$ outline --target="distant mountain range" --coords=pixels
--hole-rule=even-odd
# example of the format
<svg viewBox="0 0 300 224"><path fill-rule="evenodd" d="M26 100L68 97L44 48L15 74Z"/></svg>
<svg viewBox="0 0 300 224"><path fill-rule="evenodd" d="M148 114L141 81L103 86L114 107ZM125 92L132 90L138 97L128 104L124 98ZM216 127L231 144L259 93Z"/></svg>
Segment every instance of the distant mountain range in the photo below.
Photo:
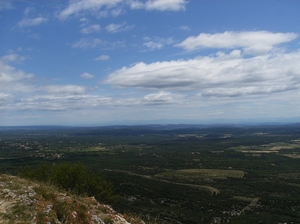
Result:
<svg viewBox="0 0 300 224"><path fill-rule="evenodd" d="M125 130L123 129L132 130L145 130L162 131L166 130L187 129L198 129L220 127L236 127L259 126L265 126L288 125L300 125L300 116L298 121L295 117L294 119L290 118L286 118L279 121L267 121L249 120L251 119L245 120L233 120L229 121L229 120L224 121L220 120L209 123L207 122L191 124L190 123L172 124L173 123L167 124L137 124L129 125L131 124L125 125L101 125L97 126L97 125L93 126L81 125L83 126L77 125L72 126L58 125L50 125L18 126L0 126L0 131L13 130L46 130L44 131L51 130L70 130L80 128L78 129L94 130L92 131L99 130Z"/></svg>

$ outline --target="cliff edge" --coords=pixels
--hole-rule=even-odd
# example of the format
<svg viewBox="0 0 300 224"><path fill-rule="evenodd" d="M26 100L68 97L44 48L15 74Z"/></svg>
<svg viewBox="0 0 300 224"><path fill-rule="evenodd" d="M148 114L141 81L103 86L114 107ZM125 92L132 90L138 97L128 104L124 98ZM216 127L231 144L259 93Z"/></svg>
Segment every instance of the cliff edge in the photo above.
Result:
<svg viewBox="0 0 300 224"><path fill-rule="evenodd" d="M13 223L24 224L80 224L145 224L142 220L125 215L120 214L113 210L110 206L101 204L93 197L85 197L76 195L60 190L54 186L50 186L42 183L39 183L13 176L0 174L0 223L7 224Z"/></svg>

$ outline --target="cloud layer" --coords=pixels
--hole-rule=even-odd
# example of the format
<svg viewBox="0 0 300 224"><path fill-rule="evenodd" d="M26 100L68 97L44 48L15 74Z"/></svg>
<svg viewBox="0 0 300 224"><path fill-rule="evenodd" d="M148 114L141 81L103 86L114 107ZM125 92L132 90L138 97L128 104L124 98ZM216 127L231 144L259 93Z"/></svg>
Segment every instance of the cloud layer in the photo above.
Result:
<svg viewBox="0 0 300 224"><path fill-rule="evenodd" d="M281 53L274 55L269 54L250 58L234 57L230 54L220 53L216 56L200 57L188 60L166 61L152 63L148 64L141 62L129 67L124 67L110 74L105 81L105 83L121 87L126 87L165 90L182 91L198 91L203 96L214 96L218 97L250 95L255 94L263 94L287 91L300 88L300 65L298 62L300 58L300 51L289 53Z"/></svg>
<svg viewBox="0 0 300 224"><path fill-rule="evenodd" d="M58 13L58 17L61 19L66 19L71 16L80 14L81 12L94 11L100 10L103 7L111 7L115 6L123 0L87 0L83 1L81 0L77 0L75 1L70 1L69 6L65 9L61 11Z"/></svg>
<svg viewBox="0 0 300 224"><path fill-rule="evenodd" d="M23 28L24 27L38 26L39 25L46 22L49 19L42 17L39 17L35 18L32 19L30 18L25 18L18 23L19 27Z"/></svg>
<svg viewBox="0 0 300 224"><path fill-rule="evenodd" d="M118 24L112 23L106 26L106 28L107 32L111 33L115 33L127 31L133 28L134 26L125 25L127 24L124 22L120 24Z"/></svg>
<svg viewBox="0 0 300 224"><path fill-rule="evenodd" d="M300 56L298 28L286 14L283 19L285 26L270 23L270 21L260 21L266 16L259 12L256 19L243 18L243 12L226 17L222 23L211 19L214 14L203 9L208 6L197 1L179 0L69 0L42 4L34 3L18 4L13 1L4 1L8 4L0 3L0 10L10 10L2 15L7 17L3 27L5 40L0 58L0 102L1 114L5 114L16 124L11 114L25 118L39 114L41 120L61 114L66 118L72 113L72 121L78 121L76 115L85 114L91 121L114 120L116 115L121 119L151 118L155 119L166 118L173 116L178 119L184 118L213 117L254 117L253 113L269 114L298 115L300 111L299 97L300 93ZM210 12L221 12L214 6L209 6ZM216 32L199 32L202 30L215 30ZM237 3L243 7L251 3ZM224 15L229 12L225 4ZM264 29L271 26L273 31ZM278 19L272 14L271 19ZM230 26L232 30L224 30ZM234 20L239 17L242 21Z"/></svg>
<svg viewBox="0 0 300 224"><path fill-rule="evenodd" d="M94 75L90 74L86 72L86 73L81 74L80 77L86 79L90 79L94 77Z"/></svg>
<svg viewBox="0 0 300 224"><path fill-rule="evenodd" d="M0 61L1 65L1 72L0 81L1 85L0 102L5 105L2 109L11 110L18 108L44 110L59 110L93 108L104 106L150 106L185 105L207 99L236 98L245 98L251 96L271 96L275 94L281 94L300 91L300 50L289 52L283 50L273 51L268 49L275 46L295 39L297 35L293 33L274 33L262 31L254 32L229 32L213 34L201 34L196 38L188 38L177 45L189 50L201 47L215 47L223 49L232 49L232 52L220 52L207 56L200 56L190 59L185 59L165 61L159 61L150 63L140 62L128 67L124 67L110 73L100 84L122 88L142 90L143 94L135 94L110 96L97 93L97 89L81 85L70 84L60 85L47 84L43 86L35 81L35 75L22 71L11 65L22 62L27 58L15 53L11 53L3 56ZM145 38L144 46L153 49L159 49L165 45L170 45L175 41L171 38ZM95 38L83 38L73 43L72 47L85 49L94 48L102 44L102 40ZM268 51L260 55L246 56L241 52L259 45L267 45ZM109 60L109 56L104 54L93 59L97 61ZM92 74L85 72L80 75L81 78L88 79L95 78Z"/></svg>
<svg viewBox="0 0 300 224"><path fill-rule="evenodd" d="M109 14L113 16L117 16L122 13L122 9L124 5L128 5L132 9L143 9L151 11L151 10L166 11L178 11L185 10L185 4L188 2L185 0L149 0L145 1L133 0L125 0L127 1L119 0L78 0L70 1L68 7L58 13L57 17L63 20L68 18L72 16L76 16L80 15L85 12L90 12L95 13L99 15L106 16ZM99 13L100 10L104 10L102 11Z"/></svg>
<svg viewBox="0 0 300 224"><path fill-rule="evenodd" d="M73 45L70 45L74 48L78 48L86 50L86 49L90 48L94 48L98 46L102 43L102 40L98 38L81 38L81 39L71 44Z"/></svg>
<svg viewBox="0 0 300 224"><path fill-rule="evenodd" d="M186 2L185 0L148 0L145 2L133 0L131 1L129 1L129 6L130 4L131 9L145 9L150 11L150 10L169 11L176 11L185 10L185 6Z"/></svg>
<svg viewBox="0 0 300 224"><path fill-rule="evenodd" d="M224 48L231 49L238 48L242 48L246 54L262 54L267 53L275 46L295 39L299 36L294 33L274 33L267 31L236 32L226 31L227 32L212 34L202 33L197 36L192 36L187 38L176 46L188 51L204 48L213 48L218 49Z"/></svg>
<svg viewBox="0 0 300 224"><path fill-rule="evenodd" d="M101 28L99 24L93 24L95 25L90 25L81 29L80 32L80 33L84 34L88 34L98 32L102 29Z"/></svg>

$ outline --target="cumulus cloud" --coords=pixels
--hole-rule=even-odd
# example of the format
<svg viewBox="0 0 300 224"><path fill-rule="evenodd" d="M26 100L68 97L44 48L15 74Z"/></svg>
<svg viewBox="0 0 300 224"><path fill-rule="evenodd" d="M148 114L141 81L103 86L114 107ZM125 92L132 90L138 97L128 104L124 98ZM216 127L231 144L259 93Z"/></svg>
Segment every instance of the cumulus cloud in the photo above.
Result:
<svg viewBox="0 0 300 224"><path fill-rule="evenodd" d="M102 55L94 59L96 61L102 61L110 59L110 56L108 55Z"/></svg>
<svg viewBox="0 0 300 224"><path fill-rule="evenodd" d="M41 24L47 21L49 19L42 17L38 17L33 19L29 18L25 18L18 23L19 27L23 28L24 27L36 26Z"/></svg>
<svg viewBox="0 0 300 224"><path fill-rule="evenodd" d="M151 41L148 41L144 43L143 46L145 46L150 49L153 50L160 49L164 46L163 43Z"/></svg>
<svg viewBox="0 0 300 224"><path fill-rule="evenodd" d="M127 31L133 28L135 26L131 25L131 26L126 25L125 21L124 23L118 24L116 24L112 23L106 26L106 28L107 32L112 33L122 32Z"/></svg>
<svg viewBox="0 0 300 224"><path fill-rule="evenodd" d="M10 65L11 61L15 60L16 56L7 55L0 58L0 68L1 66L0 75L0 103L3 103L3 109L10 110L19 110L30 109L41 110L39 109L55 110L59 108L68 108L83 107L88 105L92 106L97 104L98 105L105 101L106 97L90 95L86 93L86 87L77 85L44 85L42 86L34 80L34 75L29 73L29 74ZM92 75L85 73L81 75L85 77L89 77ZM5 60L9 58L12 60Z"/></svg>
<svg viewBox="0 0 300 224"><path fill-rule="evenodd" d="M70 85L42 85L36 80L34 75L18 69L10 65L9 63L15 62L20 56L13 54L9 55L6 55L0 58L0 104L1 110L11 111L30 110L47 110L51 111L60 110L83 109L107 105L111 105L118 104L109 97L89 94L88 95L86 86L68 84ZM82 77L86 77L90 78L92 75L83 72Z"/></svg>
<svg viewBox="0 0 300 224"><path fill-rule="evenodd" d="M143 46L145 46L151 50L157 50L162 48L166 45L169 45L173 43L174 42L172 38L157 38L159 37L151 38L148 37L144 38L144 41Z"/></svg>
<svg viewBox="0 0 300 224"><path fill-rule="evenodd" d="M32 87L31 80L33 79L34 75L32 74L28 74L21 70L16 69L15 67L11 66L7 63L12 62L10 61L4 60L8 58L13 61L16 59L13 57L10 56L12 55L8 55L1 58L0 63L0 69L1 67L0 74L0 84L2 93L7 92L14 92L12 91L19 92L27 92L31 91Z"/></svg>
<svg viewBox="0 0 300 224"><path fill-rule="evenodd" d="M20 62L26 60L26 57L25 56L21 56L17 54L13 53L6 55L2 57L2 60L8 62Z"/></svg>
<svg viewBox="0 0 300 224"><path fill-rule="evenodd" d="M75 42L71 45L74 48L79 48L83 49L94 48L98 47L102 42L101 39L95 38L81 38L79 41Z"/></svg>
<svg viewBox="0 0 300 224"><path fill-rule="evenodd" d="M96 32L99 32L101 28L100 25L96 24L92 25L90 25L81 29L80 32L80 33L84 34L88 34Z"/></svg>
<svg viewBox="0 0 300 224"><path fill-rule="evenodd" d="M104 7L113 7L117 5L119 3L123 1L121 0L76 0L74 1L70 1L70 2L67 8L58 13L58 17L61 19L66 19L71 16L80 14L82 12L94 12L99 10Z"/></svg>
<svg viewBox="0 0 300 224"><path fill-rule="evenodd" d="M2 110L10 111L31 110L37 111L40 110L44 110L55 111L60 110L83 109L105 105L110 105L112 100L109 97L96 95L87 94L85 86L71 85L47 85L41 86L31 80L34 78L33 74L28 74L9 65L1 60L0 63L1 68L0 79L0 106Z"/></svg>
<svg viewBox="0 0 300 224"><path fill-rule="evenodd" d="M149 94L143 97L143 104L150 105L162 105L175 103L175 101L172 94L168 92L162 91L158 93Z"/></svg>
<svg viewBox="0 0 300 224"><path fill-rule="evenodd" d="M185 10L185 4L188 2L184 0L148 0L145 2L135 0L131 0L130 2L129 0L129 4L132 10L133 9L145 9L150 11L150 10L169 11L178 11Z"/></svg>
<svg viewBox="0 0 300 224"><path fill-rule="evenodd" d="M288 53L278 53L276 56L271 54L249 58L245 58L239 57L239 52L235 51L228 54L218 52L217 56L199 57L188 60L165 61L152 63L148 64L141 62L129 67L124 67L110 74L105 81L105 83L121 87L127 87L153 89L180 91L196 91L200 92L202 96L215 96L219 97L224 96L237 96L261 94L269 94L279 92L284 92L296 89L300 89L300 64L298 63L300 58L300 51Z"/></svg>
<svg viewBox="0 0 300 224"><path fill-rule="evenodd" d="M87 79L91 79L95 76L93 75L88 73L84 73L79 76L82 78Z"/></svg>
<svg viewBox="0 0 300 224"><path fill-rule="evenodd" d="M180 43L174 46L183 48L185 50L189 51L204 48L225 48L227 49L242 48L246 54L251 54L255 55L268 53L274 46L296 39L298 35L294 33L274 33L267 31L259 31L239 32L225 31L227 32L212 34L202 33L197 36L193 36L189 37Z"/></svg>

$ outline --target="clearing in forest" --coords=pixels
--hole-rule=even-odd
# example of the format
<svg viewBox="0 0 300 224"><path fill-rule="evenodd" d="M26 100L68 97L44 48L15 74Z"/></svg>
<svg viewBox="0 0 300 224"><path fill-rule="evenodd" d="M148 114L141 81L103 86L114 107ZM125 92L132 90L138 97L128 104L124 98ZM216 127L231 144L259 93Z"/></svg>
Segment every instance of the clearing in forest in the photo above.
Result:
<svg viewBox="0 0 300 224"><path fill-rule="evenodd" d="M214 178L218 179L235 178L243 178L244 174L244 172L240 170L210 169L184 169L182 170L168 170L163 172L156 175L156 177L167 178L178 178L180 179L185 178L183 179L190 178L196 179L201 178Z"/></svg>

